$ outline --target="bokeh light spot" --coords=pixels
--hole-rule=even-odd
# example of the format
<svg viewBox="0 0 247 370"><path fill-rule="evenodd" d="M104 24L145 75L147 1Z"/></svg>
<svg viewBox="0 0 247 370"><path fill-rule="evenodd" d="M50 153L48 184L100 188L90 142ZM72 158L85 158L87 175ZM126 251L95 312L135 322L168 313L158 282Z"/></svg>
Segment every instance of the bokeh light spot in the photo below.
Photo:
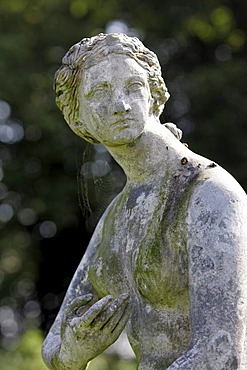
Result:
<svg viewBox="0 0 247 370"><path fill-rule="evenodd" d="M225 6L222 6L215 9L214 10L211 15L211 20L216 29L217 33L222 37L224 37L231 29L233 25L233 17L231 9Z"/></svg>
<svg viewBox="0 0 247 370"><path fill-rule="evenodd" d="M16 336L17 335L19 331L19 327L17 321L14 319L5 319L1 324L1 331L2 335L8 338L12 338Z"/></svg>
<svg viewBox="0 0 247 370"><path fill-rule="evenodd" d="M22 225L27 226L31 225L35 223L37 219L37 215L35 211L33 209L29 208L24 208L26 209L22 209L19 211L17 216L19 221Z"/></svg>
<svg viewBox="0 0 247 370"><path fill-rule="evenodd" d="M22 126L20 122L8 120L7 122L1 125L0 126L0 141L7 144L13 144L22 140L24 136L24 131Z"/></svg>
<svg viewBox="0 0 247 370"><path fill-rule="evenodd" d="M12 206L6 203L0 205L0 221L5 223L9 221L10 221L14 214L14 212Z"/></svg>
<svg viewBox="0 0 247 370"><path fill-rule="evenodd" d="M37 301L31 300L26 303L24 307L24 314L27 318L31 319L36 318L40 315L41 311L40 305Z"/></svg>
<svg viewBox="0 0 247 370"><path fill-rule="evenodd" d="M33 281L29 279L25 278L22 278L17 284L17 291L20 296L27 297L31 295L35 289L35 286Z"/></svg>
<svg viewBox="0 0 247 370"><path fill-rule="evenodd" d="M237 51L242 48L245 43L246 39L245 33L240 30L237 29L232 31L227 40L227 42L231 48Z"/></svg>
<svg viewBox="0 0 247 370"><path fill-rule="evenodd" d="M128 27L124 21L120 20L113 20L109 22L108 22L106 26L106 33L123 33L128 34Z"/></svg>
<svg viewBox="0 0 247 370"><path fill-rule="evenodd" d="M230 60L232 56L232 52L231 48L228 45L222 44L216 48L215 53L216 59L221 62L224 62Z"/></svg>
<svg viewBox="0 0 247 370"><path fill-rule="evenodd" d="M45 221L40 224L39 229L40 235L44 238L51 238L55 236L57 231L57 227L55 223L51 221Z"/></svg>
<svg viewBox="0 0 247 370"><path fill-rule="evenodd" d="M27 0L8 0L8 6L10 10L14 12L19 13L23 12L27 5Z"/></svg>
<svg viewBox="0 0 247 370"><path fill-rule="evenodd" d="M21 259L19 255L13 251L8 251L8 253L4 253L2 256L1 261L1 269L7 273L15 273L20 270L21 266Z"/></svg>
<svg viewBox="0 0 247 370"><path fill-rule="evenodd" d="M6 102L2 100L0 100L0 120L4 120L8 118L10 116L11 110L10 105Z"/></svg>
<svg viewBox="0 0 247 370"><path fill-rule="evenodd" d="M88 11L88 5L86 1L77 0L73 0L70 6L70 11L73 17L78 18L80 18L86 15Z"/></svg>

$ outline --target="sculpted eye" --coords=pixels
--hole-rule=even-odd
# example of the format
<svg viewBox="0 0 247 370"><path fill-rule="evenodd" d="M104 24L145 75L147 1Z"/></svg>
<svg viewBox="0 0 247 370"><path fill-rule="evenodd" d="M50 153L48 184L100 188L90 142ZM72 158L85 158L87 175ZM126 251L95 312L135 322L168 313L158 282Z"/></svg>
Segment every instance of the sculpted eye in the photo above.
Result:
<svg viewBox="0 0 247 370"><path fill-rule="evenodd" d="M135 82L131 82L128 86L129 91L138 91L143 88L144 84L142 82L138 81L133 81Z"/></svg>
<svg viewBox="0 0 247 370"><path fill-rule="evenodd" d="M98 98L106 92L110 90L110 85L106 83L98 85L97 85L92 88L92 89L87 95L88 98L92 98L94 97Z"/></svg>

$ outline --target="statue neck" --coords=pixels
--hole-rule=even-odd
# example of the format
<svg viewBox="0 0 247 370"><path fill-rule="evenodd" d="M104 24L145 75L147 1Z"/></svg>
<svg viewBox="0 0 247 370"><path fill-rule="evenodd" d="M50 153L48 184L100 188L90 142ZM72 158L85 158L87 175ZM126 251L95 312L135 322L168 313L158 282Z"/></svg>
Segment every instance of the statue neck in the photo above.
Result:
<svg viewBox="0 0 247 370"><path fill-rule="evenodd" d="M107 146L107 149L123 169L127 177L128 182L132 182L137 184L149 181L151 177L154 181L158 180L159 175L163 177L168 170L171 171L175 170L180 157L182 158L186 149L184 145L180 143L168 129L155 120L148 123L147 124L143 133L135 142L127 145L117 146Z"/></svg>

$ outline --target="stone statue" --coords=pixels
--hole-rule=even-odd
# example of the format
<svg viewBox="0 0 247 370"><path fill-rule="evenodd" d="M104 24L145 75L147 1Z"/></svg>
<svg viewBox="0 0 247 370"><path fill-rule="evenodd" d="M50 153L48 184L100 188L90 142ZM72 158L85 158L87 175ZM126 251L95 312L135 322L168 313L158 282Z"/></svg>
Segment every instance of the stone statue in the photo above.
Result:
<svg viewBox="0 0 247 370"><path fill-rule="evenodd" d="M97 226L86 251L70 285L59 313L43 344L43 357L49 369L84 370L89 362L113 343L125 328L130 343L136 356L139 370L220 370L247 369L246 304L247 300L247 194L231 175L215 163L193 152L180 142L181 134L174 124L161 125L159 117L169 96L156 55L145 47L138 39L121 34L100 34L91 38L86 38L72 47L65 56L55 78L56 101L71 129L82 138L92 143L102 143L124 170L127 177L126 186L107 208Z"/></svg>

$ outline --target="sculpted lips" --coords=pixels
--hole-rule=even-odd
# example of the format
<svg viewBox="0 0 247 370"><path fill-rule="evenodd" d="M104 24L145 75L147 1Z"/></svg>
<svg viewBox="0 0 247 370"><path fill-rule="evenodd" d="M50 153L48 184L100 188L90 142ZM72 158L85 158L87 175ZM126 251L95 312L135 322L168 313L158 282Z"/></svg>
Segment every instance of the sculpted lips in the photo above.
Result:
<svg viewBox="0 0 247 370"><path fill-rule="evenodd" d="M113 125L114 128L117 127L121 129L128 128L130 127L130 121L133 121L133 119L129 118L122 118L124 119L120 119L114 122Z"/></svg>

